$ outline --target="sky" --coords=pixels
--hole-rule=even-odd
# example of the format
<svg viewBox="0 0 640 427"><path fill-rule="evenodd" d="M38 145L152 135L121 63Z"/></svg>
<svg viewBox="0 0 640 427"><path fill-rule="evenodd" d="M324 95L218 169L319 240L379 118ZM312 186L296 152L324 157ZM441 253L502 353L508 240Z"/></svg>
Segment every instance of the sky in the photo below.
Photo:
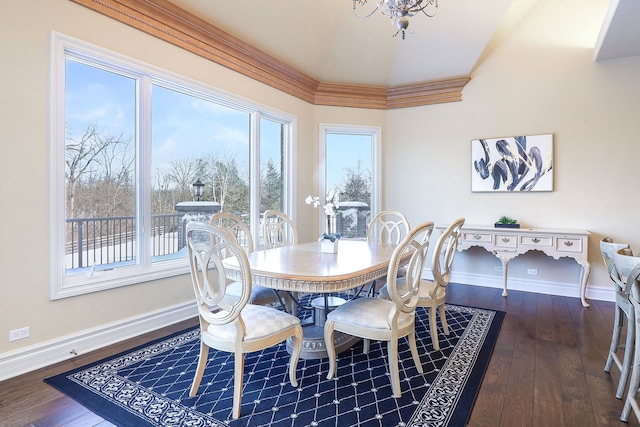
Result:
<svg viewBox="0 0 640 427"><path fill-rule="evenodd" d="M152 120L151 124L152 174L158 168L166 168L171 160L193 158L216 152L225 157L234 156L239 165L249 166L250 115L246 112L234 109L214 102L157 85L151 85L151 102ZM96 125L98 130L108 135L118 135L133 136L136 128L136 79L111 72L68 59L66 67L66 123L67 137L79 139L88 125ZM371 160L370 136L358 135L332 135L327 142L327 189L341 184L345 169L355 167L360 159L364 171L370 170ZM261 164L265 163L269 158L280 159L280 124L265 119L261 123Z"/></svg>

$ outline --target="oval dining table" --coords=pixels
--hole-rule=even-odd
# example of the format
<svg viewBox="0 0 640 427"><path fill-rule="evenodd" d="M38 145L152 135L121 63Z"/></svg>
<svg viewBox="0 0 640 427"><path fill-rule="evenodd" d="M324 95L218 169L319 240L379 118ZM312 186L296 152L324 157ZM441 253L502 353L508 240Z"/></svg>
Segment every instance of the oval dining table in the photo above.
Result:
<svg viewBox="0 0 640 427"><path fill-rule="evenodd" d="M311 242L252 252L247 254L251 270L252 283L276 290L294 293L328 294L344 292L362 286L386 275L392 255L396 245L354 240L340 239L336 253L321 252L320 242ZM315 323L303 323L304 338L301 358L316 359L327 357L322 326ZM355 344L360 339L346 334L336 333L334 338L337 352L343 351ZM237 264L225 262L231 279L236 279ZM400 265L408 263L411 253L403 255Z"/></svg>

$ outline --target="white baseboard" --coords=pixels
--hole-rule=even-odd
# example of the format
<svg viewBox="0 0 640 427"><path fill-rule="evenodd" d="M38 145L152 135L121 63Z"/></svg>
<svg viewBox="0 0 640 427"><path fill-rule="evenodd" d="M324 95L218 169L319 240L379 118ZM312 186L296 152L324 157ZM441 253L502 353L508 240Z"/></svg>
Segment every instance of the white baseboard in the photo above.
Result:
<svg viewBox="0 0 640 427"><path fill-rule="evenodd" d="M0 355L0 381L10 378L84 354L97 349L129 339L197 316L197 310L195 302L188 302L113 323L104 325L35 345L23 348Z"/></svg>
<svg viewBox="0 0 640 427"><path fill-rule="evenodd" d="M552 282L536 280L526 280L515 278L508 278L507 292L510 290L515 290L552 295L580 298L580 285L576 283L558 282ZM495 288L503 288L504 283L502 277L462 273L457 273L453 272L451 276L451 282L463 284ZM589 299L614 302L615 300L615 292L613 287L606 288L587 285L586 292L587 303Z"/></svg>

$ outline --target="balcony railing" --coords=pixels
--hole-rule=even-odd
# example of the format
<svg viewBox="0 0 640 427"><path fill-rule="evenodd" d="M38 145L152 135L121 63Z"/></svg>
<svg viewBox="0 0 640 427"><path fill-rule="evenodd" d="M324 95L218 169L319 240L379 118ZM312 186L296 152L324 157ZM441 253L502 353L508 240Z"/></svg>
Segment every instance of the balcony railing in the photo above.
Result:
<svg viewBox="0 0 640 427"><path fill-rule="evenodd" d="M66 252L67 256L66 268L71 269L89 267L95 265L101 265L134 261L136 252L136 240L135 217L111 217L107 218L66 219L67 227ZM152 227L151 232L153 257L175 254L179 251L177 235L180 219L183 215L177 214L152 215Z"/></svg>
<svg viewBox="0 0 640 427"><path fill-rule="evenodd" d="M131 216L115 217L67 219L66 257L65 266L66 270L108 265L134 263L137 250L135 217ZM152 255L156 260L161 257L168 257L177 253L185 246L184 226L185 218L184 213L172 214L152 215L151 244ZM338 208L337 229L344 238L366 238L366 226L370 218L370 211L368 206L364 204L353 204L345 203ZM194 216L188 216L192 220L205 220Z"/></svg>

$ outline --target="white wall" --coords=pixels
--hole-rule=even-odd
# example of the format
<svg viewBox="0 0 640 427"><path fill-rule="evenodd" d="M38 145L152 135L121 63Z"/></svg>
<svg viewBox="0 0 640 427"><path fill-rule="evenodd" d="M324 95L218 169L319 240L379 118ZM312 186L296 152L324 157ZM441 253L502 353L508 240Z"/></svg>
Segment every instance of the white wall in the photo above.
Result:
<svg viewBox="0 0 640 427"><path fill-rule="evenodd" d="M55 30L274 107L298 116L296 158L298 172L296 218L304 240L313 239L315 209L310 216L303 196L317 193L317 132L319 123L344 123L383 126L384 207L404 210L413 224L429 218L441 224L463 215L471 223L490 223L503 214L515 217L525 226L584 228L593 232L589 248L593 271L589 285L610 288L598 250L598 240L605 234L640 248L640 228L633 222L638 204L634 185L638 183L640 87L640 57L594 63L591 50L604 16L603 0L591 6L577 0L540 0L528 16L479 64L463 93L463 102L387 111L312 106L158 40L66 0L37 1L3 0L0 4L0 78L0 134L2 138L0 192L3 203L0 220L0 379L12 374L10 361L69 337L87 340L92 331L108 332L111 325L119 325L176 306L187 306L192 299L189 277L181 277L55 301L49 301L48 253L49 99L50 30ZM474 138L553 133L555 144L554 192L529 194L470 193L470 141ZM514 260L511 272L516 280L524 268L538 267L540 280L564 282L577 288L577 266L570 261L550 261L541 255ZM481 250L460 254L456 260L457 271L478 273L491 283L495 259ZM8 343L8 330L31 326L31 338ZM64 343L58 353L69 355Z"/></svg>

